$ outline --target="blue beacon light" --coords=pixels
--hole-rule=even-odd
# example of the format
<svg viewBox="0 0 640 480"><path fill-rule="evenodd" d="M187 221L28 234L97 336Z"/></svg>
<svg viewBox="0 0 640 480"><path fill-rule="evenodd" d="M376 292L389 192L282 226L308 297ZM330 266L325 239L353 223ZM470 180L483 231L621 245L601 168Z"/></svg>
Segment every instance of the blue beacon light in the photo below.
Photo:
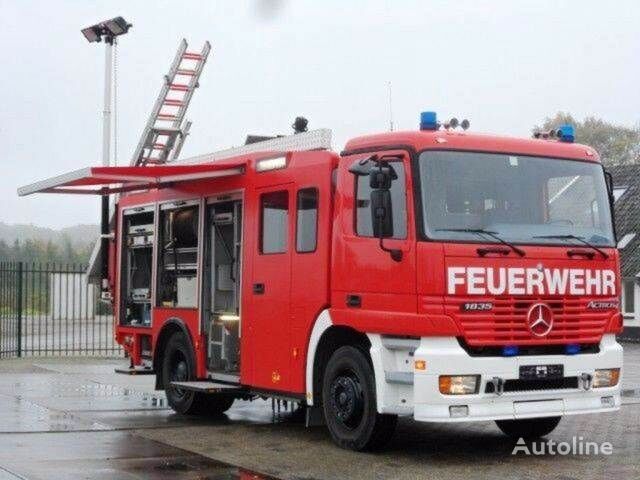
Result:
<svg viewBox="0 0 640 480"><path fill-rule="evenodd" d="M503 356L512 357L510 356L515 356L519 354L519 347L517 346L504 346L502 350Z"/></svg>
<svg viewBox="0 0 640 480"><path fill-rule="evenodd" d="M565 345L565 354L570 355L574 355L580 352L580 345L578 344L569 344Z"/></svg>
<svg viewBox="0 0 640 480"><path fill-rule="evenodd" d="M573 143L575 139L575 134L574 129L572 125L565 124L560 126L557 133L560 141L568 143Z"/></svg>
<svg viewBox="0 0 640 480"><path fill-rule="evenodd" d="M436 112L431 111L421 112L420 121L420 130L438 130L437 117Z"/></svg>

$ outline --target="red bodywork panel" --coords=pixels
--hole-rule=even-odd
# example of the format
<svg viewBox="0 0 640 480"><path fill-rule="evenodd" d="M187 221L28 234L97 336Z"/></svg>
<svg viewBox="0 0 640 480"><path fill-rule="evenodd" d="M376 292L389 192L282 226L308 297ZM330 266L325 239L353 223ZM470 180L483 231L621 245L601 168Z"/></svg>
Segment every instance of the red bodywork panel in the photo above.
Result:
<svg viewBox="0 0 640 480"><path fill-rule="evenodd" d="M250 155L234 161L247 166L243 174L221 179L181 183L179 187L154 190L122 196L118 208L118 225L121 230L123 209L158 202L198 199L203 201L226 192L242 191L244 196L243 226L244 230L242 271L241 382L257 388L298 393L304 392L304 376L307 346L313 324L319 313L329 306L329 268L333 207L332 172L337 165L338 156L330 152L312 152L287 153L287 169L258 173L254 170L256 159L278 156L270 153ZM139 335L150 335L154 345L168 319L177 318L188 327L196 351L197 373L200 378L206 377L206 346L204 332L200 332L200 312L196 309L179 309L152 307L152 325L148 327L116 327L118 340L131 353L135 364L140 361ZM284 190L289 193L289 226L286 253L262 255L258 251L260 195L267 192ZM307 253L296 253L296 191L307 188L317 188L319 195L318 234L316 251ZM256 283L264 283L265 295L255 296L251 287ZM116 269L117 275L112 283L120 286L120 269ZM116 287L115 304L120 305L120 291ZM137 333L130 346L123 340ZM121 262L118 251L117 265Z"/></svg>
<svg viewBox="0 0 640 480"><path fill-rule="evenodd" d="M589 147L552 141L518 139L442 131L388 133L357 138L348 143L342 157L324 150L286 153L287 168L259 173L255 170L256 161L283 155L271 153L254 154L205 165L165 167L147 167L159 180L147 180L154 189L122 195L118 204L116 238L122 234L123 209L169 201L198 199L203 209L208 198L231 192L243 192L243 229L241 327L241 383L258 389L302 395L305 391L306 354L313 325L320 312L328 308L334 324L349 327L359 332L403 336L457 336L472 346L597 343L604 333L621 331L621 317L617 308L591 311L586 307L591 300L616 300L619 290L619 259L616 249L607 249L609 259L574 257L568 259L565 246L521 246L527 256L479 257L476 250L484 245L418 240L411 164L415 153L427 149L485 151L599 162L597 153ZM549 268L598 269L616 271L615 294L595 296L535 296L472 297L447 291L447 267L455 266L537 268L539 263ZM347 171L353 162L371 154L396 155L406 171L406 239L385 239L385 246L402 251L402 260L397 262L380 249L378 239L356 235L354 217L356 205L354 175ZM200 309L153 307L151 327L123 327L116 322L116 337L137 364L141 359L143 342L150 338L153 348L166 322L176 318L188 328L196 353L197 377L206 377L206 338L201 329ZM271 192L287 192L289 209L286 253L264 255L259 252L261 195ZM313 253L296 252L296 197L299 189L316 188L319 194L317 248ZM529 305L540 299L550 304L560 327L547 338L534 337L524 326ZM120 305L120 240L110 250L110 284L115 287L115 305ZM492 302L493 311L478 314L461 311L460 305L469 302ZM105 172L94 168L81 183L105 186ZM119 167L108 180L126 184L134 173ZM253 287L262 283L265 294L256 295ZM83 185L59 183L56 188L66 189ZM359 297L359 305L349 304L349 297ZM225 178L216 178L215 172L224 173Z"/></svg>
<svg viewBox="0 0 640 480"><path fill-rule="evenodd" d="M597 152L590 147L580 144L559 142L554 140L528 139L499 136L466 133L458 130L439 130L437 131L418 131L394 132L358 137L349 141L345 147L345 152L351 152L364 149L369 150L399 146L409 147L418 152L427 149L450 150L463 150L508 153L556 158L578 159L587 161L600 162Z"/></svg>
<svg viewBox="0 0 640 480"><path fill-rule="evenodd" d="M416 241L412 178L407 176L407 211L409 228L406 240L385 240L386 247L403 250L403 262L395 262L379 248L377 239L358 237L354 230L354 177L341 167L336 202L336 216L332 270L332 315L334 322L363 331L391 335L430 336L461 336L470 346L567 344L572 343L591 344L598 343L604 332L619 332L622 326L618 309L591 311L586 307L591 300L616 301L620 288L619 279L616 280L615 293L608 296L532 296L497 298L455 295L449 294L446 287L447 266L534 268L541 262L545 268L602 269L619 272L619 259L616 249L607 249L608 259L597 257L591 260L580 257L567 258L567 247L543 246L521 246L527 256L521 259L515 255L479 258L477 248L493 244L446 243L435 241ZM355 161L373 154L390 155L404 152L405 169L409 171L409 154L427 149L499 152L599 162L597 153L588 146L551 141L508 138L441 130L437 131L387 133L357 138L348 143L343 154L347 167ZM553 306L557 328L547 338L534 337L526 328L526 317L529 307L538 301L548 302ZM460 306L466 302L491 302L494 307L491 312L462 313ZM346 305L347 295L358 295L363 301L357 310Z"/></svg>

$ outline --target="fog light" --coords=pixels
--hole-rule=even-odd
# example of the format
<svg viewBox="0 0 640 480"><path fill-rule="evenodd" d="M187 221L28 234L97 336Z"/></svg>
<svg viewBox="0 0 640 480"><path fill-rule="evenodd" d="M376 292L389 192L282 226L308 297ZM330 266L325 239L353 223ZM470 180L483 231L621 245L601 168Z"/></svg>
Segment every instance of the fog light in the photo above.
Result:
<svg viewBox="0 0 640 480"><path fill-rule="evenodd" d="M449 407L450 417L455 418L464 417L468 416L469 412L468 411L468 406L464 405L455 405Z"/></svg>
<svg viewBox="0 0 640 480"><path fill-rule="evenodd" d="M465 375L461 376L439 376L439 387L440 393L450 395L456 395L473 394L477 393L480 376L478 375Z"/></svg>
<svg viewBox="0 0 640 480"><path fill-rule="evenodd" d="M617 385L619 380L620 368L615 368L613 369L596 369L593 380L593 388L613 387Z"/></svg>
<svg viewBox="0 0 640 480"><path fill-rule="evenodd" d="M604 407L610 408L615 407L615 401L613 396L609 396L605 397L601 397L601 405Z"/></svg>

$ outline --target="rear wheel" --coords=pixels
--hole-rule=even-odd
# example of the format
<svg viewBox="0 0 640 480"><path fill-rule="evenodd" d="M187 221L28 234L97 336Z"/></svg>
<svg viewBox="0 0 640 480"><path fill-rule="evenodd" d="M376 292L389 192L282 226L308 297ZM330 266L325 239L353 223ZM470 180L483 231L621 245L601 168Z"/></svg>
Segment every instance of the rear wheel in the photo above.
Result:
<svg viewBox="0 0 640 480"><path fill-rule="evenodd" d="M337 349L329 359L324 373L322 393L322 401L326 424L333 439L340 447L358 451L379 449L390 440L396 425L397 416L378 414L376 404L374 371L364 353L355 347L346 346Z"/></svg>
<svg viewBox="0 0 640 480"><path fill-rule="evenodd" d="M559 416L557 417L552 417L536 418L516 420L500 420L496 421L497 425L503 433L513 438L535 439L546 436L556 428L562 418Z"/></svg>
<svg viewBox="0 0 640 480"><path fill-rule="evenodd" d="M166 344L162 368L163 382L168 403L171 408L178 413L189 415L195 414L200 415L219 415L229 409L234 401L234 397L223 394L205 394L188 390L173 386L171 382L183 382L195 380L195 367L191 347L185 335L180 332L175 332Z"/></svg>

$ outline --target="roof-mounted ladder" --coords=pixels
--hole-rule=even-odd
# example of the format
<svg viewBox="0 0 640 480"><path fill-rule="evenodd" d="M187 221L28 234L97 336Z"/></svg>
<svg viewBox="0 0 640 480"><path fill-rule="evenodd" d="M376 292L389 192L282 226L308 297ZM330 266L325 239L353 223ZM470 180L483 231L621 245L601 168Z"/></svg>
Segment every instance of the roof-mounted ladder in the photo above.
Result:
<svg viewBox="0 0 640 480"><path fill-rule="evenodd" d="M183 120L195 90L199 85L199 79L211 49L210 42L206 42L199 53L187 52L188 44L184 38L180 44L160 92L131 161L131 166L143 166L149 164L161 164L177 159L192 122Z"/></svg>

